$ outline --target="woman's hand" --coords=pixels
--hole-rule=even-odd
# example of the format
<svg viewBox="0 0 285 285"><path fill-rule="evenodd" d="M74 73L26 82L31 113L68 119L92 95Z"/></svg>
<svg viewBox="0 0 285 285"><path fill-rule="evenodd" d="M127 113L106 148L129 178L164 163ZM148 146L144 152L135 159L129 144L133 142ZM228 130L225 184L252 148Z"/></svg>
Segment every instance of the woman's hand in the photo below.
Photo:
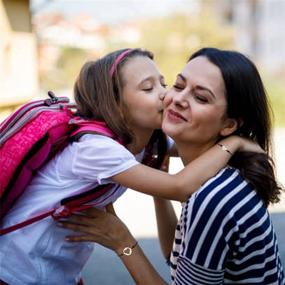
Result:
<svg viewBox="0 0 285 285"><path fill-rule="evenodd" d="M111 204L106 207L106 212L95 208L91 208L79 214L74 214L64 221L60 221L59 226L76 231L81 233L83 235L77 236L68 236L67 240L71 242L80 242L91 241L96 242L104 246L117 252L125 266L133 278L135 284L140 285L150 284L155 285L167 285L167 284L156 271L152 264L150 263L124 223L117 217ZM130 254L122 253L126 251L126 247L136 248Z"/></svg>
<svg viewBox="0 0 285 285"><path fill-rule="evenodd" d="M96 242L106 247L115 251L120 254L125 247L132 245L136 242L126 226L116 215L112 205L108 205L105 211L94 208L89 209L80 213L71 215L67 220L61 220L58 224L58 226L72 230L81 233L81 235L67 236L65 240L72 242L85 242L87 241Z"/></svg>

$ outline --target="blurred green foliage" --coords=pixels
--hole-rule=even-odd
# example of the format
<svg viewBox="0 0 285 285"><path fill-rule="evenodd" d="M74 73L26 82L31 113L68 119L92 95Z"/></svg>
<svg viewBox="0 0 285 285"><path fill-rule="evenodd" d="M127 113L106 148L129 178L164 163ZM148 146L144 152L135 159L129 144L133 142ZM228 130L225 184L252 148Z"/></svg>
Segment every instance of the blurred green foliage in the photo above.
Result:
<svg viewBox="0 0 285 285"><path fill-rule="evenodd" d="M140 35L140 39L136 42L131 44L118 37L106 34L105 40L107 49L102 52L104 54L117 49L128 47L142 47L148 49L154 53L155 59L159 66L167 81L171 84L175 79L177 71L181 69L188 59L192 52L203 46L213 46L223 48L233 48L233 31L231 27L219 25L214 16L209 4L202 8L203 13L199 14L188 13L170 14L169 16L138 21L135 25L139 31ZM70 88L72 85L81 67L88 57L90 58L91 51L74 48L62 48L55 69L41 75L41 84L44 89L49 89L51 85L54 88ZM120 29L120 27L114 27L114 29Z"/></svg>
<svg viewBox="0 0 285 285"><path fill-rule="evenodd" d="M264 78L264 82L268 95L272 109L273 115L272 121L274 126L277 127L285 127L285 87L283 81L281 81L281 78L272 78L272 76L266 75L262 78Z"/></svg>
<svg viewBox="0 0 285 285"><path fill-rule="evenodd" d="M173 83L179 70L183 67L192 53L202 47L209 46L223 48L233 48L233 31L231 28L224 26L225 27L220 26L208 10L203 10L203 17L184 14L176 14L168 17L145 22L141 25L142 35L139 45L154 52L155 59L169 84Z"/></svg>
<svg viewBox="0 0 285 285"><path fill-rule="evenodd" d="M40 80L42 89L47 90L53 89L54 90L59 89L72 88L75 80L77 76L82 65L83 65L87 58L88 53L85 50L77 48L67 47L61 49L59 57L56 64L53 69L40 75Z"/></svg>

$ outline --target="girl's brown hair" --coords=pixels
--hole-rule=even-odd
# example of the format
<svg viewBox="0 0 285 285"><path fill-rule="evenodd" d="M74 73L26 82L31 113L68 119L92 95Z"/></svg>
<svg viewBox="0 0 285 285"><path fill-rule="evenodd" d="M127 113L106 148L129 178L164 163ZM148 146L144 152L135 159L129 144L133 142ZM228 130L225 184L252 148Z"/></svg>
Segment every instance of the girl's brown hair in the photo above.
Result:
<svg viewBox="0 0 285 285"><path fill-rule="evenodd" d="M136 49L132 49L118 62L116 61L121 54L127 51L129 49L123 49L110 53L103 57L95 61L90 61L84 64L74 85L74 96L79 115L86 119L104 121L107 125L116 135L122 139L125 145L131 143L134 139L133 133L129 126L126 116L127 112L122 95L122 90L126 80L123 77L121 72L124 66L130 59L138 56L147 57L153 60L153 54L149 51L137 48ZM160 161L166 152L166 142L165 137L160 130L154 131L154 133L150 141L151 147L156 146L159 159ZM115 62L116 62L114 73L110 74L110 71Z"/></svg>
<svg viewBox="0 0 285 285"><path fill-rule="evenodd" d="M138 56L144 56L153 59L152 53L148 51L140 49L134 49L123 58L116 66L115 72L112 77L110 74L110 69L120 54L128 49L123 49L108 54L105 56L95 61L90 61L84 64L74 85L74 95L79 114L86 119L104 121L113 132L123 140L126 145L133 140L133 135L126 120L124 103L122 97L122 88L124 83L120 72L125 63L131 58Z"/></svg>

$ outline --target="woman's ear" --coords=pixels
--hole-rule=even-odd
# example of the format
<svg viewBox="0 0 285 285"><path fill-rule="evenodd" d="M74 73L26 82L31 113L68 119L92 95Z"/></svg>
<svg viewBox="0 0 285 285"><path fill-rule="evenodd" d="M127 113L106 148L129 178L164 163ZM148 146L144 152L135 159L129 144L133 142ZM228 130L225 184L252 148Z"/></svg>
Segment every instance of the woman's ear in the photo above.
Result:
<svg viewBox="0 0 285 285"><path fill-rule="evenodd" d="M242 124L242 122L238 121L240 120L229 118L228 117L225 121L223 129L220 131L220 135L223 136L228 136L230 135L238 129Z"/></svg>

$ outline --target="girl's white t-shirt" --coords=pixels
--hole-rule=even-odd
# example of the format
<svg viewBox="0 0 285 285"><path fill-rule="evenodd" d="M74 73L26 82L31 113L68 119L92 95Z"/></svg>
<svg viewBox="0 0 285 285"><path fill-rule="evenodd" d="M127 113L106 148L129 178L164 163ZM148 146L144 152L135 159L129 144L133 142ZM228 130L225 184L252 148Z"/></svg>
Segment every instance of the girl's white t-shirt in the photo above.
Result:
<svg viewBox="0 0 285 285"><path fill-rule="evenodd" d="M97 207L102 207L109 203L113 202L125 192L126 188L113 182L109 178L136 165L142 160L143 152L135 157L124 147L112 139L105 136L86 134L77 142L72 143L41 169L15 205L4 218L1 227L5 228L32 217L57 206L62 199L90 190L100 184L114 183L114 187L107 193L98 199ZM72 234L69 230L58 227L52 218L48 217L38 222L0 237L0 280L12 285L56 285L60 284L69 285L77 284L81 277L80 272L93 250L93 243L69 243L64 240L65 236Z"/></svg>

